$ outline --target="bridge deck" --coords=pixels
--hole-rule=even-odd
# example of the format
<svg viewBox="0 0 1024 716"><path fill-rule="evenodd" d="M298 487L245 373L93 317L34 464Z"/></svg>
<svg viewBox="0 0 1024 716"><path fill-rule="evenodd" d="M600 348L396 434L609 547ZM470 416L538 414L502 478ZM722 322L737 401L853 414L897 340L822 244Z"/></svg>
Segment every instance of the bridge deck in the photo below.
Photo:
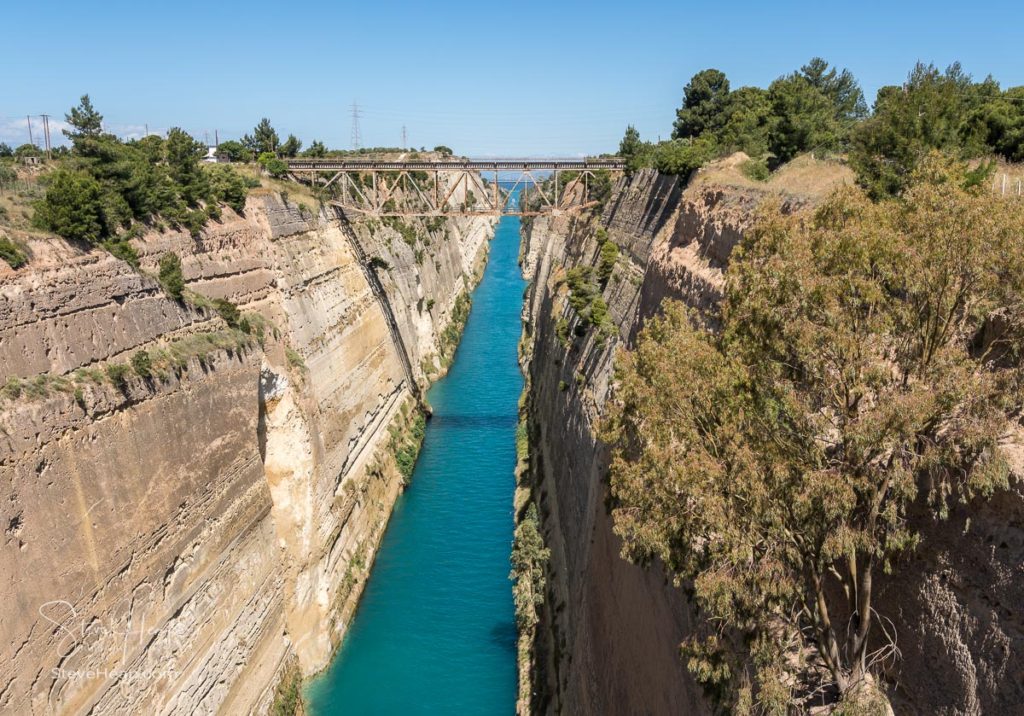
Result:
<svg viewBox="0 0 1024 716"><path fill-rule="evenodd" d="M625 162L618 159L520 159L474 160L412 161L391 161L314 158L286 159L289 170L298 171L436 171L440 170L483 171L500 171L583 170L607 170L620 171L625 169Z"/></svg>

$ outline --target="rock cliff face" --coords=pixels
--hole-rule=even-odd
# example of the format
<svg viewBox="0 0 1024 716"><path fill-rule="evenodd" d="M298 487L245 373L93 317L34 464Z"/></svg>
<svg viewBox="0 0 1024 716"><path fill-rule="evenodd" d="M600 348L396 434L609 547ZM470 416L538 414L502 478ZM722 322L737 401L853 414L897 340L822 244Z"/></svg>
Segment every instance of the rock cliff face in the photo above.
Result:
<svg viewBox="0 0 1024 716"><path fill-rule="evenodd" d="M547 593L533 650L533 712L708 714L715 708L689 674L677 648L698 616L681 589L672 588L658 563L642 568L623 561L607 508L607 452L593 434L607 400L615 350L628 345L665 298L675 298L702 312L714 307L721 297L724 268L761 202L769 198L792 210L815 202L849 177L842 167L807 161L783 169L768 185L748 182L729 164L700 172L686 187L676 179L643 172L619 183L600 216L537 218L523 230L523 269L532 286L527 297L525 351L529 375L527 408L531 458L527 481L540 511L544 538L551 551ZM885 678L896 713L997 714L1013 712L1024 700L1024 626L1019 606L1024 602L1024 498L1018 487L937 525L922 519L923 544L879 590L878 610L898 622L902 662ZM597 328L585 326L568 303L567 272L579 266L599 266L599 227L619 246L620 256L603 292L614 329L603 340Z"/></svg>
<svg viewBox="0 0 1024 716"><path fill-rule="evenodd" d="M472 287L485 256L491 225L484 219L447 220L431 233L421 221L412 228L432 242L417 251L392 228L304 212L271 193L251 195L243 217L230 212L196 238L172 231L136 239L140 272L107 254L54 239L33 241L31 264L15 272L0 264L0 467L0 638L9 650L0 661L0 712L25 714L232 713L264 712L273 700L275 686L296 662L305 675L324 667L344 631L403 479L393 457L394 443L416 416L415 387L437 373L452 333L458 298ZM154 277L160 257L171 250L182 258L187 301L171 300ZM221 297L239 306L243 331L229 326L210 303ZM370 267L358 257L372 254L381 260Z"/></svg>

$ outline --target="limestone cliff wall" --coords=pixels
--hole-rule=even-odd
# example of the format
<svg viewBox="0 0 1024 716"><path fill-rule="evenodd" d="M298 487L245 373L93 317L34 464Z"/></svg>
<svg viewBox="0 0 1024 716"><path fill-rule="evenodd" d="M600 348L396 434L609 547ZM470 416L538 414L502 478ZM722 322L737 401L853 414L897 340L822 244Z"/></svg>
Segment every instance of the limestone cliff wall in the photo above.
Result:
<svg viewBox="0 0 1024 716"><path fill-rule="evenodd" d="M728 257L753 220L758 204L769 198L792 210L814 203L848 176L844 168L806 165L787 168L768 185L749 182L728 166L701 172L685 187L676 179L645 171L619 183L600 216L537 218L523 231L523 268L531 283L526 310L530 392L527 405L531 445L530 482L551 553L547 595L535 644L534 712L580 714L702 714L714 710L683 664L677 648L698 616L682 591L667 583L659 564L643 569L623 561L607 510L607 452L593 434L608 395L615 349L630 345L643 323L666 298L676 298L703 312L713 308L720 299ZM885 577L879 591L878 610L898 622L902 662L886 676L896 713L997 714L1014 712L1024 700L1024 629L1020 607L1024 602L1024 500L1019 482L1014 490L962 511L938 525L922 518L923 547L903 561L896 577ZM603 293L616 330L602 342L594 329L584 330L569 304L565 276L572 267L598 265L598 226L620 247L620 258Z"/></svg>
<svg viewBox="0 0 1024 716"><path fill-rule="evenodd" d="M436 352L457 296L472 286L473 270L484 258L491 226L483 219L448 220L429 267L407 264L400 250L379 253L395 269L376 296L355 243L364 226L331 214L311 215L271 193L256 193L241 217L229 211L196 238L174 231L135 240L142 267L137 271L106 253L52 239L32 241L32 263L16 272L0 264L0 451L0 638L8 650L0 659L0 712L25 714L264 713L285 668L296 660L305 675L324 667L344 631L403 479L393 460L390 428L401 431L417 409L385 306L398 316L407 349L418 357ZM173 301L154 278L160 257L170 250L181 256L187 288L209 299L225 298L238 306L250 332L231 329L205 299ZM406 303L419 284L437 297L430 310ZM140 349L153 360L150 378L126 367Z"/></svg>

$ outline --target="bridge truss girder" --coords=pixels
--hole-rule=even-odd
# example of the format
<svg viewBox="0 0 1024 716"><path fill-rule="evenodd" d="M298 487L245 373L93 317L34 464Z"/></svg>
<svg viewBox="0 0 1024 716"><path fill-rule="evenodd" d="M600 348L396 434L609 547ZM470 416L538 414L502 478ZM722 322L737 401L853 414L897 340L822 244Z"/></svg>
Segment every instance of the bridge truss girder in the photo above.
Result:
<svg viewBox="0 0 1024 716"><path fill-rule="evenodd" d="M615 169L571 169L572 178L559 188L559 169L545 169L491 170L492 180L484 183L483 171L457 168L382 169L361 167L357 168L292 170L288 173L292 180L309 182L314 188L327 189L334 187L339 196L326 202L344 210L374 217L530 216L553 215L578 212L595 205L590 192L598 171L619 171ZM463 197L473 196L473 202L452 203L461 186ZM429 179L425 188L413 175L414 170L418 174L427 174ZM554 180L548 187L542 173L550 173ZM400 194L408 201L400 207L394 200ZM520 189L523 194L522 200L514 203L513 198ZM515 177L499 180L499 175ZM447 175L448 181L442 181L442 174ZM414 199L410 207L408 199Z"/></svg>

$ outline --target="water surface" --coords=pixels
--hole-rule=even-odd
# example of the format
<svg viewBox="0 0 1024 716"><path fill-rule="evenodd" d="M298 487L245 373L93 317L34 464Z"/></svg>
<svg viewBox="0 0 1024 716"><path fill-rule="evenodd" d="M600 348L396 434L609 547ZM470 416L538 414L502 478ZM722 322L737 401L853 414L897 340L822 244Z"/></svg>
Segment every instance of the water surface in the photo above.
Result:
<svg viewBox="0 0 1024 716"><path fill-rule="evenodd" d="M505 216L498 225L484 277L473 296L473 307L449 374L430 389L427 397L433 409L410 488L399 497L354 620L331 667L309 685L306 694L313 716L380 714L512 714L516 695L516 633L508 561L513 530L512 506L518 397L523 384L516 357L524 283L518 270L519 218Z"/></svg>

